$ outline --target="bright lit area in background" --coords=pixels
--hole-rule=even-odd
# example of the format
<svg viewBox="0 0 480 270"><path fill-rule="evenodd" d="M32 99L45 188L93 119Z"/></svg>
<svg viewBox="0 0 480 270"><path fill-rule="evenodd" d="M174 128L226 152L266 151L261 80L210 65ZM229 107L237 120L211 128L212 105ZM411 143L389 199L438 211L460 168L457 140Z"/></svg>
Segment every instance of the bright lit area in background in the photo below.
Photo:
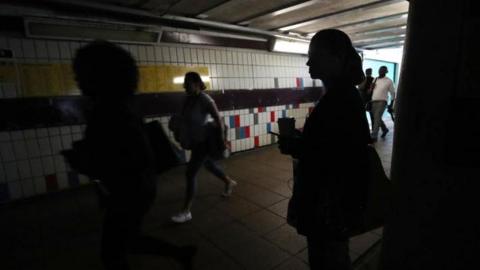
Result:
<svg viewBox="0 0 480 270"><path fill-rule="evenodd" d="M383 65L387 66L389 70L387 77L391 78L397 85L398 81L399 73L401 67L403 55L403 47L396 48L391 48L375 50L366 50L362 52L364 60L363 65L364 70L367 68L372 68L372 76L377 77L378 75L378 68Z"/></svg>
<svg viewBox="0 0 480 270"><path fill-rule="evenodd" d="M294 53L303 54L308 54L309 43L305 41L288 40L280 39L275 39L275 42L273 47L273 51L278 52Z"/></svg>
<svg viewBox="0 0 480 270"><path fill-rule="evenodd" d="M175 84L183 84L184 82L184 76L177 76L179 77L174 77L173 82ZM210 81L210 77L208 76L201 76L202 81L205 83L211 82Z"/></svg>

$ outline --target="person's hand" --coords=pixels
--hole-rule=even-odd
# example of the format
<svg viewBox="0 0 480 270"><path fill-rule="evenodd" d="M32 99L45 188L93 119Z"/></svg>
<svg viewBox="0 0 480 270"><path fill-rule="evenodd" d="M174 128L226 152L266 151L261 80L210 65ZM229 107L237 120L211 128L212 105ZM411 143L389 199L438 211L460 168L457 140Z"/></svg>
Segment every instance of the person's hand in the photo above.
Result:
<svg viewBox="0 0 480 270"><path fill-rule="evenodd" d="M278 141L280 152L283 154L290 155L297 158L300 147L301 141L301 137L299 136L279 136L279 140Z"/></svg>
<svg viewBox="0 0 480 270"><path fill-rule="evenodd" d="M388 113L392 114L394 111L393 104L391 104L387 106L387 109Z"/></svg>

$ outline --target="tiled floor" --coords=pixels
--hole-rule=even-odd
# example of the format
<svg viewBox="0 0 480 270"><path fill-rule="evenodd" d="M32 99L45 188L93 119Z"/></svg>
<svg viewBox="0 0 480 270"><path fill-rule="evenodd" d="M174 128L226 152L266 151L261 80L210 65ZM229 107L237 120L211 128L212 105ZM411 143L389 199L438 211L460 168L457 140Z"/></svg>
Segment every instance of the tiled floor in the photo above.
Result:
<svg viewBox="0 0 480 270"><path fill-rule="evenodd" d="M184 192L183 167L178 168L159 178L157 201L147 217L145 224L146 232L179 244L193 244L199 246L199 252L196 257L195 269L286 269L297 270L308 269L305 239L297 234L295 230L285 222L286 208L291 191L292 168L289 157L281 155L275 145L257 150L234 155L224 163L227 172L240 183L231 198L226 200L219 196L222 190L222 183L203 171L200 176L199 191L193 209L193 222L182 225L174 225L169 222L169 216L180 208ZM77 190L60 193L0 207L0 268L4 270L69 269L102 269L98 256L101 218L102 213L97 207L96 197L92 188L86 187ZM173 260L152 256L131 256L131 262L135 269L180 269ZM351 239L351 254L353 261L381 237L381 230L377 230ZM389 171L393 132L384 140L379 140L376 146L388 172ZM386 124L391 127L392 122Z"/></svg>

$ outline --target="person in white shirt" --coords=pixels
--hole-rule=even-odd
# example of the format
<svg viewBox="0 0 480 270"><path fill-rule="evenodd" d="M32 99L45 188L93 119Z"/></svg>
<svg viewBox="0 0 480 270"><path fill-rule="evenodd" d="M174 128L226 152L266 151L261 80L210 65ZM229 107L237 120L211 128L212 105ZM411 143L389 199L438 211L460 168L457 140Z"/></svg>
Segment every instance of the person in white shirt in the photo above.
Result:
<svg viewBox="0 0 480 270"><path fill-rule="evenodd" d="M381 66L379 69L379 76L374 81L372 85L372 91L371 110L373 117L373 122L371 135L373 142L377 141L378 133L381 127L382 131L381 137L384 138L389 131L382 119L382 116L386 108L387 103L388 99L388 94L390 94L391 104L390 102L389 108L393 107L393 103L395 98L395 88L393 83L391 79L385 76L389 72L386 66Z"/></svg>

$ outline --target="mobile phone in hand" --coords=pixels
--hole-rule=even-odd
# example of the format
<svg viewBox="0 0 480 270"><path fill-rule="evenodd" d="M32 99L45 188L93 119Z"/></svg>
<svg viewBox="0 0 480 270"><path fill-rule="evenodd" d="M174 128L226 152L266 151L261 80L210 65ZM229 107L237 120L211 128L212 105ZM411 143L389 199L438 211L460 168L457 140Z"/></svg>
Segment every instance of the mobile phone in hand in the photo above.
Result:
<svg viewBox="0 0 480 270"><path fill-rule="evenodd" d="M276 132L269 131L268 133L276 136L278 137L282 136L278 133L274 133Z"/></svg>

